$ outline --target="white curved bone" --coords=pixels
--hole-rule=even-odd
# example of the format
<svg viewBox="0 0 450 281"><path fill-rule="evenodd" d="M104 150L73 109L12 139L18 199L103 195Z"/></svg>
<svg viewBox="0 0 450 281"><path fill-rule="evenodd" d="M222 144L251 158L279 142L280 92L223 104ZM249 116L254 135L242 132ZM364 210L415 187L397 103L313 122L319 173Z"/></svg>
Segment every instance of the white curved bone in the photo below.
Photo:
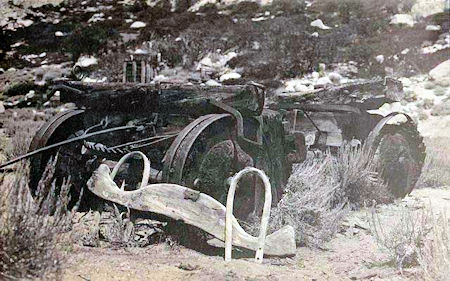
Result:
<svg viewBox="0 0 450 281"><path fill-rule="evenodd" d="M246 167L246 168L237 173L232 179L228 193L226 208L225 237L225 261L231 261L232 257L232 232L233 206L236 187L238 182L243 175L250 173L256 173L263 181L265 189L265 199L261 221L261 225L257 248L255 258L256 263L262 263L264 250L265 241L270 213L271 206L272 200L271 185L269 179L266 174L262 171L256 168L252 167Z"/></svg>
<svg viewBox="0 0 450 281"><path fill-rule="evenodd" d="M110 175L110 176L113 181L121 165L129 158L134 155L140 155L144 163L144 168L140 188L147 186L148 184L149 179L150 175L150 162L146 155L143 153L139 151L132 151L123 156L115 166L113 170Z"/></svg>

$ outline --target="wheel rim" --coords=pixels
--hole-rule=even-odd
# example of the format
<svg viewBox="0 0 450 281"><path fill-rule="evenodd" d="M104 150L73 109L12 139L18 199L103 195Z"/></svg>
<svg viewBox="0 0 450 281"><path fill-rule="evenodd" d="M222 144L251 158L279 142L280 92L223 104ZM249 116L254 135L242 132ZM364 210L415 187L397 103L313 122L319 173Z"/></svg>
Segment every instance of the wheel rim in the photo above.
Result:
<svg viewBox="0 0 450 281"><path fill-rule="evenodd" d="M384 179L385 179L390 190L395 197L403 197L411 192L420 173L420 170L413 156L407 139L401 134L397 133L395 134L388 134L381 137L379 144L375 153L377 159L381 165L381 173Z"/></svg>

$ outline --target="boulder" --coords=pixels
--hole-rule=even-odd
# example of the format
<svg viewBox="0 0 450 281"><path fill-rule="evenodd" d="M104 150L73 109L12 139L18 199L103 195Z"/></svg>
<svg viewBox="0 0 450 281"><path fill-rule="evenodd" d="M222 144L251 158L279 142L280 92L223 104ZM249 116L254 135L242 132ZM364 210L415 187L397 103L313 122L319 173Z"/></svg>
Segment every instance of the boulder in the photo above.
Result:
<svg viewBox="0 0 450 281"><path fill-rule="evenodd" d="M130 27L130 28L134 29L138 29L142 28L146 26L146 23L139 21L135 21L137 22L133 22Z"/></svg>
<svg viewBox="0 0 450 281"><path fill-rule="evenodd" d="M220 79L218 79L222 82L228 80L236 79L240 79L241 77L241 75L240 74L235 72L230 72L232 73L222 74L224 75L220 76Z"/></svg>
<svg viewBox="0 0 450 281"><path fill-rule="evenodd" d="M414 26L414 21L412 16L408 14L395 14L391 19L390 24L401 25L405 25L410 27Z"/></svg>
<svg viewBox="0 0 450 281"><path fill-rule="evenodd" d="M436 84L446 87L446 86L450 86L450 59L448 60L443 62L438 65L429 72L430 77L434 80Z"/></svg>
<svg viewBox="0 0 450 281"><path fill-rule="evenodd" d="M310 23L310 24L312 27L316 27L323 30L328 30L332 28L328 26L327 26L323 23L321 19L317 19Z"/></svg>
<svg viewBox="0 0 450 281"><path fill-rule="evenodd" d="M444 12L445 7L445 3L448 1L442 0L418 0L414 1L416 2L411 9L411 14L415 17L426 17L439 13Z"/></svg>

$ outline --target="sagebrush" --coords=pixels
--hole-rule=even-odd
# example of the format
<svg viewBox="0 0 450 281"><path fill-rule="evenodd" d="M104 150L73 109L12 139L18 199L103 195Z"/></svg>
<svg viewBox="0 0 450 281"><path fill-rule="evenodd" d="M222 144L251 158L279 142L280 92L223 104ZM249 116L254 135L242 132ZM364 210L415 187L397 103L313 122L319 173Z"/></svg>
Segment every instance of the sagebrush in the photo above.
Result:
<svg viewBox="0 0 450 281"><path fill-rule="evenodd" d="M440 281L447 280L450 273L450 237L447 217L445 212L434 212L429 208L414 210L408 209L392 210L396 215L400 213L399 218L394 220L390 217L384 217L380 216L375 208L371 208L371 231L380 247L388 253L392 261L400 270L411 267L418 266L422 269L423 279Z"/></svg>
<svg viewBox="0 0 450 281"><path fill-rule="evenodd" d="M271 219L271 229L277 229L286 224L292 225L296 231L297 242L309 246L319 246L324 242L332 238L338 229L341 221L347 210L361 206L367 202L388 202L392 199L386 185L381 179L377 171L378 167L372 153L364 147L352 147L346 144L334 155L329 152L320 157L313 158L295 166L286 188L284 196L272 212Z"/></svg>
<svg viewBox="0 0 450 281"><path fill-rule="evenodd" d="M63 258L57 246L64 238L63 234L70 229L72 216L76 209L77 204L72 211L68 211L70 184L65 180L61 186L57 186L52 179L55 169L55 162L50 162L36 190L36 194L33 199L28 188L28 169L23 166L17 170L10 182L5 178L0 196L0 276L8 278L31 278L38 277L46 279L50 274L53 278L58 278L60 268Z"/></svg>

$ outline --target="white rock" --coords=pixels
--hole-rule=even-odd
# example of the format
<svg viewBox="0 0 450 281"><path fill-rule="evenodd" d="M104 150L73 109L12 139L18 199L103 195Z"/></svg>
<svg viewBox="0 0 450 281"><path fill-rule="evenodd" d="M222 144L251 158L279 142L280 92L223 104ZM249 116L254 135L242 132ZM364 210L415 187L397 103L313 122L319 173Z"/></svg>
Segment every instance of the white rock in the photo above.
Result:
<svg viewBox="0 0 450 281"><path fill-rule="evenodd" d="M310 35L313 37L319 37L319 33L317 32L315 32Z"/></svg>
<svg viewBox="0 0 450 281"><path fill-rule="evenodd" d="M5 108L3 102L4 101L0 101L0 114L5 112Z"/></svg>
<svg viewBox="0 0 450 281"><path fill-rule="evenodd" d="M44 52L38 55L40 56L38 57L42 58L46 56L47 55L46 52Z"/></svg>
<svg viewBox="0 0 450 281"><path fill-rule="evenodd" d="M402 55L406 55L410 50L411 49L408 48L404 49L401 53Z"/></svg>
<svg viewBox="0 0 450 281"><path fill-rule="evenodd" d="M413 16L418 17L427 17L431 15L439 13L444 12L446 1L448 4L448 0L416 0L414 5L412 7L410 12Z"/></svg>
<svg viewBox="0 0 450 281"><path fill-rule="evenodd" d="M76 64L77 65L83 68L84 68L99 64L98 63L98 61L95 57L91 56L81 56L78 60Z"/></svg>
<svg viewBox="0 0 450 281"><path fill-rule="evenodd" d="M33 98L35 96L35 92L34 90L30 90L25 96L25 100Z"/></svg>
<svg viewBox="0 0 450 281"><path fill-rule="evenodd" d="M56 37L63 37L64 36L63 32L59 31L56 31L55 34Z"/></svg>
<svg viewBox="0 0 450 281"><path fill-rule="evenodd" d="M266 20L269 18L265 17L256 17L258 18L254 18L250 19L254 22L257 22Z"/></svg>
<svg viewBox="0 0 450 281"><path fill-rule="evenodd" d="M411 27L414 26L414 21L412 16L408 14L395 14L391 19L390 24L402 25L406 25Z"/></svg>
<svg viewBox="0 0 450 281"><path fill-rule="evenodd" d="M322 77L318 79L316 83L317 86L325 86L333 83L332 82L330 79L331 78L326 77Z"/></svg>
<svg viewBox="0 0 450 281"><path fill-rule="evenodd" d="M82 82L89 83L102 83L107 81L107 77L104 77L100 79L90 78L91 77L86 77L82 79Z"/></svg>
<svg viewBox="0 0 450 281"><path fill-rule="evenodd" d="M228 73L221 75L219 80L222 82L228 80L236 79L240 79L241 77L241 75L240 74L235 72L230 72L232 73Z"/></svg>
<svg viewBox="0 0 450 281"><path fill-rule="evenodd" d="M293 79L285 82L285 87L284 92L307 92L312 90L315 88L311 85L311 81L304 79ZM306 86L305 84L309 84L311 86Z"/></svg>
<svg viewBox="0 0 450 281"><path fill-rule="evenodd" d="M426 28L427 31L437 31L441 30L441 26L439 25L427 25Z"/></svg>
<svg viewBox="0 0 450 281"><path fill-rule="evenodd" d="M321 75L317 72L315 71L311 73L311 77L315 80L317 80L320 76Z"/></svg>
<svg viewBox="0 0 450 281"><path fill-rule="evenodd" d="M441 63L430 71L429 74L434 81L438 84L442 86L450 86L450 59Z"/></svg>
<svg viewBox="0 0 450 281"><path fill-rule="evenodd" d="M382 55L377 55L379 56L375 56L377 57L375 58L378 63L382 64L384 61L384 56Z"/></svg>
<svg viewBox="0 0 450 281"><path fill-rule="evenodd" d="M207 86L213 87L217 86L221 86L221 85L220 83L216 81L211 79L212 80L208 80L205 84Z"/></svg>
<svg viewBox="0 0 450 281"><path fill-rule="evenodd" d="M146 26L146 23L139 21L135 21L137 22L133 22L130 27L130 28L137 29L142 28Z"/></svg>
<svg viewBox="0 0 450 281"><path fill-rule="evenodd" d="M313 27L315 27L320 29L327 30L331 29L331 27L327 26L323 23L321 19L318 19L313 21L309 24Z"/></svg>
<svg viewBox="0 0 450 281"><path fill-rule="evenodd" d="M148 54L148 51L143 49L139 49L141 48L137 49L134 51L134 54Z"/></svg>
<svg viewBox="0 0 450 281"><path fill-rule="evenodd" d="M23 20L24 19L18 19L16 23L21 27L27 27L31 26L34 22L31 20L27 19Z"/></svg>
<svg viewBox="0 0 450 281"><path fill-rule="evenodd" d="M335 72L332 72L328 74L328 78L335 84L339 84L341 81L342 77L339 73Z"/></svg>

